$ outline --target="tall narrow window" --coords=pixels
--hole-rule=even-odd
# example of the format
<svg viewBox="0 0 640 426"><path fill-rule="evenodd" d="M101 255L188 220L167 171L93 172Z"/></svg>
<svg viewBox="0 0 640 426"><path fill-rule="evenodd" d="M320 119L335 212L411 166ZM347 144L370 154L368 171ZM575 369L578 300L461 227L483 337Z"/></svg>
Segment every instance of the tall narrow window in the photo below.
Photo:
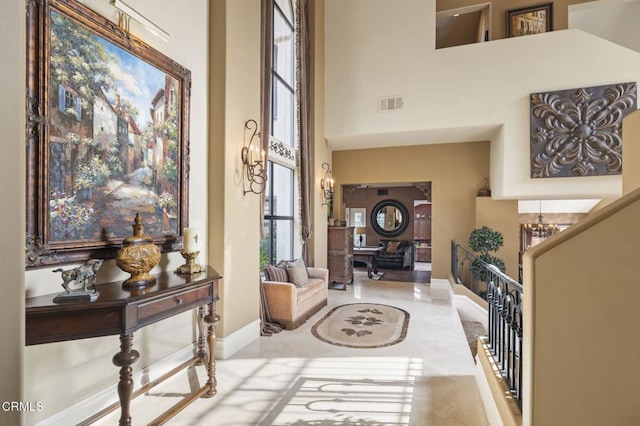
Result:
<svg viewBox="0 0 640 426"><path fill-rule="evenodd" d="M273 35L272 86L272 136L290 146L294 146L295 128L294 129L295 116L295 33L291 0L278 0L274 3L273 24Z"/></svg>
<svg viewBox="0 0 640 426"><path fill-rule="evenodd" d="M297 191L295 153L298 144L296 138L296 103L295 42L294 3L290 0L274 0L273 5L272 38L272 62L270 79L271 85L271 132L269 156L267 167L268 183L265 195L265 207L264 224L266 232L261 247L261 267L266 263L275 263L280 260L293 258L296 252L296 237L295 228L297 221L297 209L294 208Z"/></svg>

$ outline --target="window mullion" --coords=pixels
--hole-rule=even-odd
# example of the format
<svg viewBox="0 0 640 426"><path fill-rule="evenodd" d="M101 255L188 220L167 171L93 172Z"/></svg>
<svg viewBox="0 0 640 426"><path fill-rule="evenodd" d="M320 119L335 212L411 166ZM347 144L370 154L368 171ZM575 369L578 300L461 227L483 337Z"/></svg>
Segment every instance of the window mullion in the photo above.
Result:
<svg viewBox="0 0 640 426"><path fill-rule="evenodd" d="M276 10L280 15L283 19L284 23L285 22L292 32L296 32L293 24L275 1L273 3Z"/></svg>
<svg viewBox="0 0 640 426"><path fill-rule="evenodd" d="M290 85L274 68L272 71L273 76L277 78L277 80L283 84L291 93L292 95L295 94L295 88Z"/></svg>

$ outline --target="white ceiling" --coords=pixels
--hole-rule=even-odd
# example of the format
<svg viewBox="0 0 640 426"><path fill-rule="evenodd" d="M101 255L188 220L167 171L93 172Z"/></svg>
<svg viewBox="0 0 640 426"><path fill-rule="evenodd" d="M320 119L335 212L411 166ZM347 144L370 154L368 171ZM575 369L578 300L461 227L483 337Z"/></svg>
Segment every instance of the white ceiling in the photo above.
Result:
<svg viewBox="0 0 640 426"><path fill-rule="evenodd" d="M584 199L582 200L524 200L518 201L518 212L521 213L541 213L587 213L601 200L593 199Z"/></svg>
<svg viewBox="0 0 640 426"><path fill-rule="evenodd" d="M486 141L491 139L500 128L501 125L494 125L488 126L485 125L481 126L472 126L452 128L430 129L424 129L411 131L388 133L378 133L331 137L331 145L333 150L379 148L393 146L399 146L433 144L452 143ZM392 114L395 112L391 111L383 114Z"/></svg>

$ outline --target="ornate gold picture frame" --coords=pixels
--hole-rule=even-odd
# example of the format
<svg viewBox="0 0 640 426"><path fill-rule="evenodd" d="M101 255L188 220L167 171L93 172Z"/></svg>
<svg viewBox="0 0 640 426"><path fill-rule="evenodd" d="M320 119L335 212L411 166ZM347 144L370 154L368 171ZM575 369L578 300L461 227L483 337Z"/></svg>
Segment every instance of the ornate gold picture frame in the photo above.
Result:
<svg viewBox="0 0 640 426"><path fill-rule="evenodd" d="M26 267L30 268L81 261L91 258L113 258L124 237L130 235L135 216L139 213L147 233L163 251L179 250L182 239L182 230L187 224L188 192L190 71L75 0L44 0L39 2L27 2L27 144Z"/></svg>

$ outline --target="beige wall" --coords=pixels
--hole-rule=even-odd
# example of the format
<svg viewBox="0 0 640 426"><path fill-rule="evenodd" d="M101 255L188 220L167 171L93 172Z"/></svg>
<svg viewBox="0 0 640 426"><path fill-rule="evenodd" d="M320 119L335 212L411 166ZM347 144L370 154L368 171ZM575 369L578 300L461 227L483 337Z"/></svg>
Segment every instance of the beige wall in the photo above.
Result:
<svg viewBox="0 0 640 426"><path fill-rule="evenodd" d="M623 155L623 193L626 194L639 187L640 187L640 111L636 111L628 116L623 121L622 133L624 138Z"/></svg>
<svg viewBox="0 0 640 426"><path fill-rule="evenodd" d="M24 55L25 35L24 2L0 2L0 55L0 76L0 92L2 99L0 106L0 127L3 133L3 154L0 158L0 171L4 185L0 186L0 197L3 201L2 216L0 223L0 233L3 237L3 242L0 246L0 268L2 275L0 282L0 291L2 295L0 314L0 331L3 347L0 353L0 402L24 400L22 380L23 367L21 357L24 345L24 221L25 214L24 183L24 151L25 124L24 81L25 70ZM0 411L0 425L16 425L20 423L19 413Z"/></svg>
<svg viewBox="0 0 640 426"><path fill-rule="evenodd" d="M466 241L475 224L475 198L489 172L489 142L473 142L469 143L411 146L362 150L333 151L333 169L336 182L336 199L335 216L344 219L344 210L340 186L344 184L411 182L421 182L430 181L432 185L432 277L446 279L450 268L450 243L452 239L461 242Z"/></svg>
<svg viewBox="0 0 640 426"><path fill-rule="evenodd" d="M518 221L518 204L517 200L493 200L489 197L476 197L476 208L475 227L480 228L486 226L502 233L504 241L504 246L497 252L492 254L504 260L506 268L506 274L517 281L518 277L518 262L520 242L520 229ZM462 244L468 248L468 238Z"/></svg>
<svg viewBox="0 0 640 426"><path fill-rule="evenodd" d="M637 384L640 380L640 370L636 367L640 343L637 338L637 302L640 297L637 262L638 242L640 238L640 227L634 225L640 215L640 190L636 190L600 210L554 237L527 251L524 256L524 374L523 425L628 425L640 423L640 413L637 409Z"/></svg>
<svg viewBox="0 0 640 426"><path fill-rule="evenodd" d="M208 242L214 263L224 277L221 292L221 300L218 304L222 317L217 334L223 338L259 319L259 244L260 240L259 195L250 193L243 196L240 153L245 141L244 123L247 119L260 119L260 0L248 0L236 1L218 0L211 3L211 71L210 75L211 95L209 100L211 108L210 127L209 183L208 198L210 213L210 229L211 237Z"/></svg>

